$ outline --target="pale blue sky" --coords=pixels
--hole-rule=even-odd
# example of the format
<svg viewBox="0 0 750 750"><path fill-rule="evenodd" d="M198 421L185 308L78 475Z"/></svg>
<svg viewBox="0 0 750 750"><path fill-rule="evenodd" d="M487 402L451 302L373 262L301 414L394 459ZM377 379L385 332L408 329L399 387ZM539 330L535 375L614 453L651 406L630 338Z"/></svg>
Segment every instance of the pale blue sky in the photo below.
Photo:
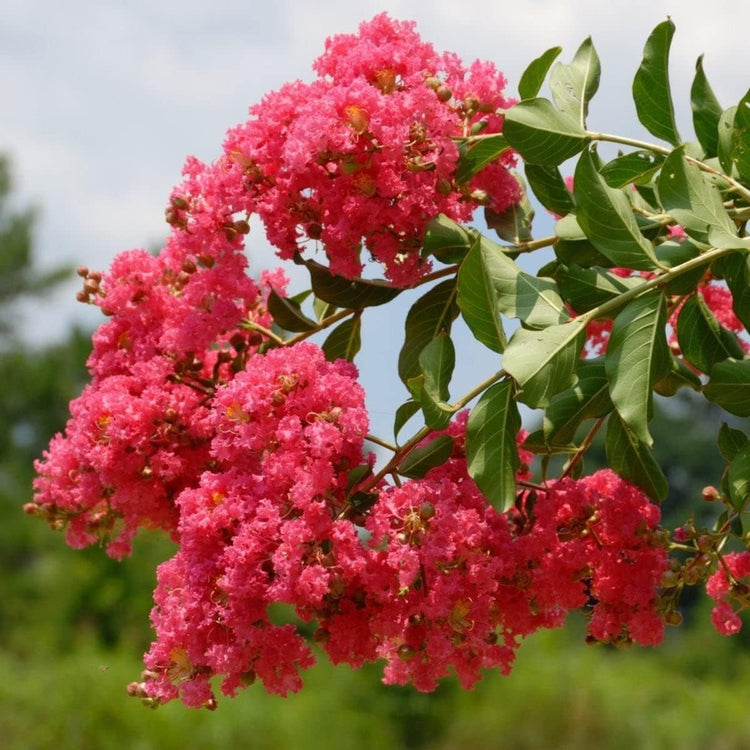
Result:
<svg viewBox="0 0 750 750"><path fill-rule="evenodd" d="M219 151L225 130L245 118L247 107L288 79L310 77L311 65L329 34L354 31L358 23L385 9L398 18L417 20L421 35L440 49L453 49L465 58L491 58L507 76L511 93L525 64L548 47L561 43L568 58L590 33L603 63L602 89L591 104L589 121L592 128L641 135L628 91L649 31L670 14L677 26L672 55L673 87L682 132L690 132L688 93L696 56L704 52L706 71L725 107L737 101L750 85L750 47L745 36L750 25L750 3L642 0L493 1L337 0L258 2L251 0L97 2L93 0L4 0L0 20L0 151L12 156L19 197L41 208L36 255L45 266L62 260L104 269L118 250L158 243L167 234L162 215L171 186L179 181L181 167L188 153L210 161ZM93 327L100 319L72 300L78 285L75 279L39 309L31 310L26 323L36 339L59 336L73 318ZM255 268L274 261L256 232L249 247ZM381 352L375 351L360 363L364 370L380 362ZM390 323L389 338L374 349L390 345L395 335Z"/></svg>

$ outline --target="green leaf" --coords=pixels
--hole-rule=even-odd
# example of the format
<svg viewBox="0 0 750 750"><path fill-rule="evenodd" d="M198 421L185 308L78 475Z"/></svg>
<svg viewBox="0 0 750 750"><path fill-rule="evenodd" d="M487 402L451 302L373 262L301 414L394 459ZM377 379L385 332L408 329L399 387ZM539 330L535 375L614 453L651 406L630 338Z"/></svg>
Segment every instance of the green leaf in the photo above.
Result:
<svg viewBox="0 0 750 750"><path fill-rule="evenodd" d="M528 198L523 179L516 173L511 173L519 183L522 191L520 201L512 204L502 212L496 212L489 206L485 208L485 219L489 228L494 230L500 238L513 244L518 245L532 240L531 227L535 212Z"/></svg>
<svg viewBox="0 0 750 750"><path fill-rule="evenodd" d="M652 135L667 141L676 146L680 143L681 139L677 131L668 75L668 61L671 42L675 28L673 22L669 19L656 26L645 44L643 59L633 81L633 96L639 120Z"/></svg>
<svg viewBox="0 0 750 750"><path fill-rule="evenodd" d="M328 336L322 346L326 360L331 361L338 359L344 359L348 361L352 361L361 348L361 321L359 315L354 315L336 327Z"/></svg>
<svg viewBox="0 0 750 750"><path fill-rule="evenodd" d="M456 301L456 279L448 279L433 287L425 294L417 300L408 312L405 324L405 339L399 355L398 368L399 376L405 385L409 379L420 376L419 356L424 348L443 331L449 334L453 320L457 317L459 311Z"/></svg>
<svg viewBox="0 0 750 750"><path fill-rule="evenodd" d="M566 321L569 317L554 281L533 276L525 272L505 254L502 248L485 237L480 236L462 264L458 274L458 303L465 321L476 338L494 351L503 351L506 342L499 315L500 311L510 318L519 318L529 327L543 327Z"/></svg>
<svg viewBox="0 0 750 750"><path fill-rule="evenodd" d="M666 309L663 295L657 290L652 290L629 302L615 318L605 356L605 366L610 385L610 393L614 406L629 428L641 442L649 446L653 443L648 427L652 401L652 387L670 370L670 353L665 337Z"/></svg>
<svg viewBox="0 0 750 750"><path fill-rule="evenodd" d="M568 190L558 168L553 166L526 163L524 166L526 177L535 196L544 207L555 214L563 216L574 210L574 204L572 196Z"/></svg>
<svg viewBox="0 0 750 750"><path fill-rule="evenodd" d="M622 191L610 188L597 170L591 151L587 150L581 156L575 171L574 188L578 224L596 249L617 266L641 270L652 270L659 266L651 243L642 236L628 199Z"/></svg>
<svg viewBox="0 0 750 750"><path fill-rule="evenodd" d="M543 429L539 429L529 434L524 441L522 445L523 448L530 451L535 454L540 454L549 456L554 455L560 455L573 454L579 451L579 446L571 442L563 444L561 443L549 443L545 437Z"/></svg>
<svg viewBox="0 0 750 750"><path fill-rule="evenodd" d="M410 400L400 405L397 410L394 421L394 438L398 439L398 435L405 424L420 410L420 405L418 401Z"/></svg>
<svg viewBox="0 0 750 750"><path fill-rule="evenodd" d="M702 372L709 373L715 364L731 357L742 359L744 352L733 333L722 327L709 308L700 292L696 292L683 303L677 322L677 337L683 355L687 361Z"/></svg>
<svg viewBox="0 0 750 750"><path fill-rule="evenodd" d="M583 313L615 298L621 294L645 283L645 279L641 277L622 277L600 268L582 268L574 264L569 267L562 267L557 274L556 278L564 298L576 312Z"/></svg>
<svg viewBox="0 0 750 750"><path fill-rule="evenodd" d="M701 243L710 244L709 233L712 228L720 229L730 236L736 237L736 227L725 211L721 195L716 185L710 182L696 165L686 160L683 147L673 151L665 161L657 182L659 197L664 209L678 222L693 239Z"/></svg>
<svg viewBox="0 0 750 750"><path fill-rule="evenodd" d="M550 88L554 102L559 110L569 116L584 129L588 109L588 103L598 89L600 76L600 63L590 37L581 44L571 64L556 63L550 72Z"/></svg>
<svg viewBox="0 0 750 750"><path fill-rule="evenodd" d="M562 50L562 47L557 46L547 50L540 56L534 59L526 68L520 78L518 88L519 94L521 99L530 99L537 96L550 67Z"/></svg>
<svg viewBox="0 0 750 750"><path fill-rule="evenodd" d="M426 424L433 429L443 429L447 427L455 410L447 401L449 397L448 388L455 364L455 352L451 339L445 332L442 332L424 347L418 358L421 376L409 380L407 384L415 400L419 402L423 411Z"/></svg>
<svg viewBox="0 0 750 750"><path fill-rule="evenodd" d="M741 430L729 427L726 423L723 422L718 434L718 448L723 458L727 461L732 461L741 450L747 446L749 441L747 436Z"/></svg>
<svg viewBox="0 0 750 750"><path fill-rule="evenodd" d="M668 490L667 481L661 469L648 448L641 443L615 411L609 416L605 444L605 449L608 464L618 475L639 487L654 500L661 501L666 497Z"/></svg>
<svg viewBox="0 0 750 750"><path fill-rule="evenodd" d="M741 360L727 359L715 365L711 370L709 383L704 387L704 394L708 400L720 406L731 413L741 417L750 416L750 359Z"/></svg>
<svg viewBox="0 0 750 750"><path fill-rule="evenodd" d="M313 300L313 308L316 318L319 323L336 312L337 308L329 303L319 299L316 296Z"/></svg>
<svg viewBox="0 0 750 750"><path fill-rule="evenodd" d="M445 400L449 398L449 385L455 365L455 349L448 333L442 332L425 346L419 356L419 366L425 378L425 389L439 399Z"/></svg>
<svg viewBox="0 0 750 750"><path fill-rule="evenodd" d="M544 416L543 431L546 442L551 445L564 445L572 443L581 424L585 419L600 418L610 412L613 407L609 394L609 389L603 361L600 357L596 359L581 361L577 369L578 381L573 387L559 393L552 398Z"/></svg>
<svg viewBox="0 0 750 750"><path fill-rule="evenodd" d="M455 178L457 183L466 183L486 166L497 159L511 148L503 135L498 134L481 138L469 147L459 158Z"/></svg>
<svg viewBox="0 0 750 750"><path fill-rule="evenodd" d="M730 502L733 508L739 511L743 511L746 507L750 498L750 445L745 445L736 455L729 466L727 474L727 485Z"/></svg>
<svg viewBox="0 0 750 750"><path fill-rule="evenodd" d="M735 122L735 117L738 109L735 105L724 111L720 117L718 129L718 157L721 165L726 174L731 176L733 171L733 138Z"/></svg>
<svg viewBox="0 0 750 750"><path fill-rule="evenodd" d="M588 139L587 134L573 118L556 110L548 100L540 98L521 101L506 112L503 133L510 144L522 157L527 163L557 166L582 150Z"/></svg>
<svg viewBox="0 0 750 750"><path fill-rule="evenodd" d="M576 380L575 367L585 340L585 326L574 319L568 323L548 327L542 330L536 331L521 328L516 331L509 342L503 357L503 367L516 381L522 389L516 398L532 407L546 407L554 395L574 384Z"/></svg>
<svg viewBox="0 0 750 750"><path fill-rule="evenodd" d="M515 474L520 465L516 441L521 424L520 416L514 398L514 385L509 379L493 385L485 392L472 410L467 423L466 448L468 472L492 506L500 512L506 511L515 504L516 494Z"/></svg>
<svg viewBox="0 0 750 750"><path fill-rule="evenodd" d="M691 88L691 106L695 133L705 152L707 158L715 157L718 152L718 126L723 111L705 75L703 68L703 54L697 58L695 75Z"/></svg>
<svg viewBox="0 0 750 750"><path fill-rule="evenodd" d="M281 297L276 291L272 289L269 294L267 304L269 312L273 318L275 323L285 330L293 332L303 332L317 329L317 323L306 316L302 312L299 303L294 300L289 298Z"/></svg>
<svg viewBox="0 0 750 750"><path fill-rule="evenodd" d="M454 439L448 435L440 435L435 438L425 445L419 446L410 452L398 468L398 473L406 477L414 479L423 478L429 470L446 462L451 457Z"/></svg>
<svg viewBox="0 0 750 750"><path fill-rule="evenodd" d="M734 120L734 130L732 136L732 155L741 179L746 182L750 181L750 89L738 104Z"/></svg>
<svg viewBox="0 0 750 750"><path fill-rule="evenodd" d="M750 329L750 255L746 253L736 253L722 258L722 268L724 277L732 295L732 309L737 317L747 329Z"/></svg>
<svg viewBox="0 0 750 750"><path fill-rule="evenodd" d="M656 254L660 263L670 269L697 257L700 253L699 248L689 240L685 239L680 241L667 240L656 247ZM667 295L684 295L693 291L705 273L705 266L698 266L692 270L684 273L669 281L663 288Z"/></svg>
<svg viewBox="0 0 750 750"><path fill-rule="evenodd" d="M465 256L472 244L472 236L466 229L443 214L433 219L427 224L423 245L422 257L434 256L440 261L447 264L459 263Z"/></svg>
<svg viewBox="0 0 750 750"><path fill-rule="evenodd" d="M682 388L687 387L699 392L702 387L702 383L699 377L681 360L671 354L670 368L666 375L659 380L654 385L654 392L662 396L670 397L674 395Z"/></svg>
<svg viewBox="0 0 750 750"><path fill-rule="evenodd" d="M395 298L402 290L393 287L385 281L360 279L350 280L331 274L328 268L311 260L299 260L301 264L306 266L310 274L313 291L318 298L338 307L357 309L385 304Z"/></svg>
<svg viewBox="0 0 750 750"><path fill-rule="evenodd" d="M641 183L648 184L651 178L660 168L664 161L664 157L647 150L639 150L613 159L602 167L600 173L610 187L620 189L632 183Z"/></svg>
<svg viewBox="0 0 750 750"><path fill-rule="evenodd" d="M432 393L427 390L425 386L425 374L420 374L419 376L409 379L406 384L414 400L418 402L422 410L425 422L432 430L442 430L447 427L454 412L454 410L451 405L439 399Z"/></svg>

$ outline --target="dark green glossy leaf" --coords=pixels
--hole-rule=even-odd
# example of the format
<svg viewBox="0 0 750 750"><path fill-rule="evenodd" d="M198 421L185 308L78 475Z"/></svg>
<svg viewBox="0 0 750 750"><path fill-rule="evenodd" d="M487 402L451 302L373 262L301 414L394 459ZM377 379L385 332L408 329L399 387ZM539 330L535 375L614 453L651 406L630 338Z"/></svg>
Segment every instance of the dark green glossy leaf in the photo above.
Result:
<svg viewBox="0 0 750 750"><path fill-rule="evenodd" d="M588 268L596 266L607 267L613 265L610 260L600 253L588 240L572 241L560 239L554 245L555 254L559 261L567 266L576 265L584 268Z"/></svg>
<svg viewBox="0 0 750 750"><path fill-rule="evenodd" d="M732 295L732 308L738 319L742 322L746 329L750 329L750 255L746 253L736 253L722 259L723 274Z"/></svg>
<svg viewBox="0 0 750 750"><path fill-rule="evenodd" d="M694 129L697 137L703 148L707 158L716 156L718 152L718 130L719 122L723 109L719 103L705 75L703 68L703 54L696 61L696 71L691 88L691 105Z"/></svg>
<svg viewBox="0 0 750 750"><path fill-rule="evenodd" d="M508 257L500 246L484 237L480 237L464 261L458 275L458 302L464 319L476 338L494 351L502 351L505 346L505 338L499 316L500 312L511 318L519 318L530 327L542 327L559 323L570 318L553 280L533 276L525 272L512 260Z"/></svg>
<svg viewBox="0 0 750 750"><path fill-rule="evenodd" d="M556 277L563 296L576 312L583 313L615 298L621 294L646 282L642 277L622 277L600 268L582 268L574 264L569 267L561 267Z"/></svg>
<svg viewBox="0 0 750 750"><path fill-rule="evenodd" d="M575 171L574 192L577 209L577 222L595 248L617 266L641 270L652 270L658 267L652 244L641 234L628 199L623 192L609 187L597 170L591 151L587 150L581 156Z"/></svg>
<svg viewBox="0 0 750 750"><path fill-rule="evenodd" d="M686 159L683 147L674 150L665 161L657 182L659 195L663 207L685 230L687 234L700 243L710 244L709 235L712 229L720 229L731 237L736 237L736 227L725 211L721 195L717 187L707 179L698 167Z"/></svg>
<svg viewBox="0 0 750 750"><path fill-rule="evenodd" d="M516 331L510 340L503 357L503 368L514 378L521 388L517 398L531 407L546 407L553 396L574 384L576 380L575 367L585 340L585 327L575 319L567 323L552 326L536 331L521 328Z"/></svg>
<svg viewBox="0 0 750 750"><path fill-rule="evenodd" d="M721 165L726 174L731 176L733 172L733 139L735 119L737 107L733 106L724 111L720 117L718 129L718 157Z"/></svg>
<svg viewBox="0 0 750 750"><path fill-rule="evenodd" d="M460 156L455 176L456 182L461 183L467 182L489 164L497 159L510 148L506 139L500 133L482 138L473 144Z"/></svg>
<svg viewBox="0 0 750 750"><path fill-rule="evenodd" d="M697 257L700 253L699 247L686 239L681 241L671 240L664 242L656 247L656 254L659 262L670 269ZM699 266L692 270L684 273L667 283L663 288L667 295L673 294L682 295L689 293L694 289L705 273L705 266Z"/></svg>
<svg viewBox="0 0 750 750"><path fill-rule="evenodd" d="M551 212L560 216L564 216L575 209L572 196L567 188L558 168L554 166L547 166L539 164L532 164L526 163L524 167L527 180L532 191L542 205Z"/></svg>
<svg viewBox="0 0 750 750"><path fill-rule="evenodd" d="M654 392L662 396L671 397L679 390L686 387L696 391L700 391L702 387L702 383L699 377L680 359L671 355L670 368L666 375L659 380L654 385Z"/></svg>
<svg viewBox="0 0 750 750"><path fill-rule="evenodd" d="M709 383L704 387L704 395L712 402L717 404L731 413L741 417L750 416L750 360L741 360L727 359L715 365L711 370Z"/></svg>
<svg viewBox="0 0 750 750"><path fill-rule="evenodd" d="M661 469L648 448L642 443L637 438L621 419L617 412L613 412L608 419L608 423L605 444L606 455L609 466L619 475L639 487L654 500L661 501L666 497L668 490L667 481Z"/></svg>
<svg viewBox="0 0 750 750"><path fill-rule="evenodd" d="M732 153L734 162L741 179L745 182L750 182L750 89L738 104L734 120L734 130L732 136L732 142L733 148Z"/></svg>
<svg viewBox="0 0 750 750"><path fill-rule="evenodd" d="M732 461L740 451L748 445L748 438L745 433L738 429L729 427L726 423L723 422L718 434L718 448L723 458L727 461Z"/></svg>
<svg viewBox="0 0 750 750"><path fill-rule="evenodd" d="M549 456L556 455L575 454L579 449L578 445L570 442L565 444L549 443L545 437L543 429L539 429L529 434L524 441L522 445L523 448L535 454L540 454Z"/></svg>
<svg viewBox="0 0 750 750"><path fill-rule="evenodd" d="M569 116L556 110L548 100L541 98L522 101L506 112L503 130L505 137L513 148L529 163L557 166L582 150L589 137L576 121Z"/></svg>
<svg viewBox="0 0 750 750"><path fill-rule="evenodd" d="M442 332L425 346L419 356L419 365L422 373L425 377L425 389L439 399L445 400L449 399L449 385L455 365L455 349L448 333Z"/></svg>
<svg viewBox="0 0 750 750"><path fill-rule="evenodd" d="M489 207L485 207L485 219L489 228L494 230L501 239L516 245L532 240L531 227L535 212L528 198L523 179L516 173L512 173L521 188L521 201L512 204L502 212L498 212Z"/></svg>
<svg viewBox="0 0 750 750"><path fill-rule="evenodd" d="M736 455L733 459L728 469L727 476L727 486L731 505L738 511L743 511L746 507L750 498L750 445L745 445Z"/></svg>
<svg viewBox="0 0 750 750"><path fill-rule="evenodd" d="M320 322L334 314L337 310L336 306L315 297L313 301L313 308L317 321Z"/></svg>
<svg viewBox="0 0 750 750"><path fill-rule="evenodd" d="M615 318L606 352L605 365L610 385L610 394L616 409L629 428L641 442L649 446L653 443L648 427L652 401L652 387L670 370L670 353L665 337L666 309L663 295L657 290L652 290L629 302Z"/></svg>
<svg viewBox="0 0 750 750"><path fill-rule="evenodd" d="M447 427L453 414L453 408L447 403L438 398L425 387L425 374L420 374L419 376L409 379L406 385L414 400L418 402L422 410L425 422L431 429L438 430L442 430Z"/></svg>
<svg viewBox="0 0 750 750"><path fill-rule="evenodd" d="M745 355L734 334L722 327L706 304L701 294L697 291L683 303L677 322L677 335L680 348L685 359L702 372L708 373L716 363L723 361L729 357L741 358Z"/></svg>
<svg viewBox="0 0 750 750"><path fill-rule="evenodd" d="M570 64L556 63L552 68L550 74L550 88L554 102L559 110L569 116L584 129L590 100L597 91L600 77L600 63L590 37L581 44L574 58Z"/></svg>
<svg viewBox="0 0 750 750"><path fill-rule="evenodd" d="M420 403L427 425L433 429L443 429L447 427L455 410L447 401L449 397L449 385L455 365L455 352L451 339L445 332L441 332L438 336L434 338L423 348L418 360L421 373L420 377L410 379L407 384L415 400Z"/></svg>
<svg viewBox="0 0 750 750"><path fill-rule="evenodd" d="M337 359L344 359L348 361L352 361L361 348L361 321L357 314L337 326L328 336L322 346L327 361L333 361Z"/></svg>
<svg viewBox="0 0 750 750"><path fill-rule="evenodd" d="M423 244L422 256L426 257L432 255L442 262L448 264L461 262L472 245L472 236L466 229L443 214L441 214L428 223Z"/></svg>
<svg viewBox="0 0 750 750"><path fill-rule="evenodd" d="M514 504L516 497L515 475L520 465L516 441L521 424L520 416L514 398L514 385L509 379L495 384L486 391L472 410L468 420L466 435L466 447L468 472L487 499L498 511L504 512Z"/></svg>
<svg viewBox="0 0 750 750"><path fill-rule="evenodd" d="M668 61L671 42L675 28L671 20L667 20L656 26L645 44L643 59L634 79L633 86L633 96L639 120L650 133L677 146L682 141L677 131L668 75Z"/></svg>
<svg viewBox="0 0 750 750"><path fill-rule="evenodd" d="M600 173L610 187L615 188L622 188L632 183L648 183L653 175L659 170L665 158L650 151L640 150L616 158L603 166Z"/></svg>
<svg viewBox="0 0 750 750"><path fill-rule="evenodd" d="M425 445L417 447L410 452L398 468L398 473L406 477L414 479L423 478L429 470L444 463L450 458L453 448L453 438L448 435L440 435Z"/></svg>
<svg viewBox="0 0 750 750"><path fill-rule="evenodd" d="M393 287L385 281L360 279L350 280L331 274L328 268L310 260L306 260L301 263L306 266L310 274L313 291L318 298L338 307L357 309L385 304L400 294L401 290Z"/></svg>
<svg viewBox="0 0 750 750"><path fill-rule="evenodd" d="M577 369L578 381L573 387L559 393L552 398L544 416L543 431L546 442L551 445L569 444L573 442L579 427L584 420L602 417L611 411L613 407L609 394L609 389L603 359L582 360Z"/></svg>
<svg viewBox="0 0 750 750"><path fill-rule="evenodd" d="M397 440L398 435L405 424L420 410L420 405L418 401L410 400L400 405L397 410L394 421L394 436Z"/></svg>
<svg viewBox="0 0 750 750"><path fill-rule="evenodd" d="M442 332L449 333L453 321L457 316L459 311L456 301L456 279L448 279L435 286L417 300L408 312L405 325L405 339L399 355L398 368L400 378L406 384L409 379L420 376L419 356L425 346Z"/></svg>
<svg viewBox="0 0 750 750"><path fill-rule="evenodd" d="M529 99L537 96L550 67L562 50L562 47L557 46L547 50L541 55L533 60L524 71L519 81L518 90L521 99Z"/></svg>
<svg viewBox="0 0 750 750"><path fill-rule="evenodd" d="M294 332L303 332L317 329L317 323L306 316L302 312L299 303L293 299L281 297L273 288L269 294L267 303L268 309L276 324L284 330Z"/></svg>

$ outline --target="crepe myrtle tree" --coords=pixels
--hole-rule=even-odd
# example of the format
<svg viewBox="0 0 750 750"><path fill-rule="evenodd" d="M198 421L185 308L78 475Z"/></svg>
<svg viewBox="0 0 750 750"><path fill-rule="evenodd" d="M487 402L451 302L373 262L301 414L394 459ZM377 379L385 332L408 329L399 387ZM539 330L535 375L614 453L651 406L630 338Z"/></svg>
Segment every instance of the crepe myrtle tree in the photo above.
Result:
<svg viewBox="0 0 750 750"><path fill-rule="evenodd" d="M190 157L165 211L172 234L158 256L136 249L119 255L105 274L82 268L80 301L98 306L108 318L94 335L89 384L71 406L71 419L36 465L35 499L25 509L63 532L73 548L100 543L113 558L127 555L139 527L162 528L180 547L159 569L151 619L156 634L142 678L127 690L152 705L178 698L190 706L216 707L215 688L230 696L257 680L280 696L301 688L301 673L321 651L336 663L384 662L384 681L430 691L449 672L470 688L488 667L508 673L521 640L539 628L561 627L571 609L585 612L591 643L657 645L667 624L678 625L684 588L704 585L716 603L712 619L720 634L736 633L750 598L750 554L742 523L750 495L750 439L725 423L716 437L725 466L716 466L716 486L693 490L716 508L712 524L699 528L691 518L672 531L659 524L668 482L650 450L653 393L668 397L690 388L731 415L750 416L749 292L750 93L729 109L719 104L698 61L690 95L696 141L684 141L675 123L667 67L674 24L665 20L650 35L632 85L637 115L655 142L590 130L586 110L599 85L600 64L590 38L564 63L555 47L534 60L521 76L516 102L494 64L436 52L409 24L380 14L352 34L330 37L310 83L289 83L251 108L249 120L229 130L220 157L209 165ZM394 436L372 435L356 366L363 316L376 316L405 289L420 290L403 323ZM450 329L460 315L476 341L497 355L498 371L461 395L449 394L456 357ZM310 288L290 295L282 269L249 277L243 243L254 215L281 259L305 269ZM608 468L584 477L582 459L599 430L604 430ZM528 190L557 218L551 236L534 236ZM543 411L542 426L530 434L521 428L520 404ZM468 224L481 207L493 239ZM604 161L598 144L618 144L620 155ZM275 616L279 602L295 612L296 623ZM546 262L535 275L526 270L543 248ZM573 158L572 179L565 180L559 167Z"/></svg>

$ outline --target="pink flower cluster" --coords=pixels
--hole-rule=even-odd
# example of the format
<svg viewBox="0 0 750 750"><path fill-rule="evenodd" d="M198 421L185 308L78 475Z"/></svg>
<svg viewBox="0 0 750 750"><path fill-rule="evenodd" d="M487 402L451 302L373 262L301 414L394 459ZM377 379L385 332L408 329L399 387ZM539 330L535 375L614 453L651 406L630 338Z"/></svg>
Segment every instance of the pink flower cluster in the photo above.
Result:
<svg viewBox="0 0 750 750"><path fill-rule="evenodd" d="M750 605L750 587L746 581L750 580L750 551L741 553L730 553L723 556L723 560L726 567L721 567L707 580L706 589L710 597L716 601L711 617L714 627L720 634L728 636L738 633L743 625L739 613Z"/></svg>
<svg viewBox="0 0 750 750"><path fill-rule="evenodd" d="M216 472L203 474L199 488L185 490L179 498L181 547L176 557L160 567L153 620L158 636L146 658L147 678L138 691L163 701L179 696L188 706L215 705L209 678L223 674L222 691L229 695L258 678L270 692L283 694L301 687L300 671L315 661L312 652L290 624L274 621L273 604L289 604L303 621L315 622L314 639L334 663L385 661L384 681L429 691L453 670L465 687L472 687L486 667L509 672L521 639L539 628L561 626L571 608L589 611L591 637L606 642L659 643L664 624L657 610L657 587L667 564L667 554L656 532L660 512L643 494L607 470L580 481L564 480L523 500L514 514L500 514L490 507L466 472L462 423L450 426L455 439L453 457L421 478L399 486L381 485L369 511L347 501L347 473L359 460L366 420L357 387L345 388L345 364L325 364L311 347L291 363L288 356L265 356L251 382L228 386L213 417L217 430L211 451L217 462ZM295 383L276 406L273 383ZM317 368L317 380L306 375Z"/></svg>
<svg viewBox="0 0 750 750"><path fill-rule="evenodd" d="M141 250L119 254L105 276L80 269L85 279L83 296L97 304L110 319L93 335L93 351L87 363L93 378L80 397L71 403L71 416L64 435L55 436L43 458L36 463L35 504L26 508L66 531L68 542L76 548L97 542L107 543L107 553L118 558L130 551L130 542L140 526L156 527L175 533L178 518L174 500L182 489L195 484L209 459L208 449L212 433L209 403L217 385L229 381L257 349L261 337L237 329L242 319L265 325L272 324L264 302L268 288L285 284L283 275L265 275L260 287L244 273L245 262L236 242L224 236L222 242L204 243L199 257L188 244L173 239L157 258Z"/></svg>
<svg viewBox="0 0 750 750"><path fill-rule="evenodd" d="M207 224L219 230L233 226L233 214L256 214L263 220L268 238L283 259L291 259L309 246L323 250L333 273L351 278L361 274L364 250L385 267L386 276L397 286L412 286L430 267L419 256L426 223L441 212L458 221L469 220L478 204L488 204L500 212L519 199L518 184L505 168L515 163L510 151L465 184L455 180L459 149L454 139L482 131L483 135L501 132L503 118L498 112L513 103L502 97L505 80L491 63L477 62L466 68L454 53L439 54L418 36L413 23L395 21L383 14L361 25L358 34L332 37L314 66L318 76L311 83L293 82L270 94L250 110L251 119L228 132L222 157L211 166L190 160L184 184L175 191L170 218L177 229L190 233Z"/></svg>

